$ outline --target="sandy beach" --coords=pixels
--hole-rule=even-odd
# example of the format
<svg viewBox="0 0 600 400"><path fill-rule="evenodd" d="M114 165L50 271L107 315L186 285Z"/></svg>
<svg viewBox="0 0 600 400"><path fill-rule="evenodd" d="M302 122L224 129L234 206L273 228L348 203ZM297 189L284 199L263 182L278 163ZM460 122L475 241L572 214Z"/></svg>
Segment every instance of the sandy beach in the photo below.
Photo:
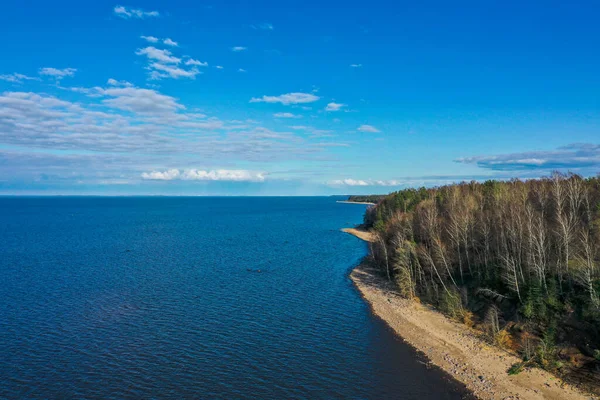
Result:
<svg viewBox="0 0 600 400"><path fill-rule="evenodd" d="M336 201L337 203L350 204L354 204L371 205L376 205L375 203L369 202L363 202L347 201L343 201L339 200L341 201Z"/></svg>
<svg viewBox="0 0 600 400"><path fill-rule="evenodd" d="M341 230L344 232L352 235L358 237L358 238L367 242L374 240L373 235L369 232L367 231L354 228L345 228Z"/></svg>
<svg viewBox="0 0 600 400"><path fill-rule="evenodd" d="M566 400L596 398L585 394L548 372L535 368L526 370L516 375L508 375L507 370L515 363L520 362L519 358L490 345L480 338L480 333L462 324L454 322L438 312L425 305L399 297L390 283L365 264L361 264L351 272L350 277L375 314L381 318L406 342L425 354L431 363L441 368L466 386L477 397L483 399L562 399ZM363 240L372 240L372 235L368 232L355 229L344 229L343 231L356 236Z"/></svg>

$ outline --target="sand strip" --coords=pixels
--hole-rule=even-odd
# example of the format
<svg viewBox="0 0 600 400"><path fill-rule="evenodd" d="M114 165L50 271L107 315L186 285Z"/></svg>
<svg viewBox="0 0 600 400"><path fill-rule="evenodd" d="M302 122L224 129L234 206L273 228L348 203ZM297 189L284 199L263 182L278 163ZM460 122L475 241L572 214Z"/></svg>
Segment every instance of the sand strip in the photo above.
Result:
<svg viewBox="0 0 600 400"><path fill-rule="evenodd" d="M350 234L359 238L367 242L370 242L374 241L374 235L370 232L364 230L353 228L344 228L340 230L342 231L349 234Z"/></svg>

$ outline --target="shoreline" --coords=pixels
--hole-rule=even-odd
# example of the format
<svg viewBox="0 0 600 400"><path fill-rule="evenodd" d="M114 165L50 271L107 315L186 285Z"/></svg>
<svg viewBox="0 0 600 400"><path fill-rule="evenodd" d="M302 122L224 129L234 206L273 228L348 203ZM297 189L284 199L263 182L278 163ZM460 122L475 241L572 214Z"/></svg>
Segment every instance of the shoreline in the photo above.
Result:
<svg viewBox="0 0 600 400"><path fill-rule="evenodd" d="M376 205L376 203L368 202L359 202L343 200L339 200L335 202L337 203L348 204L354 204L371 205Z"/></svg>
<svg viewBox="0 0 600 400"><path fill-rule="evenodd" d="M370 242L374 241L374 238L372 233L370 232L355 228L344 228L340 231L347 233L356 237L366 242Z"/></svg>
<svg viewBox="0 0 600 400"><path fill-rule="evenodd" d="M447 372L451 377L464 384L471 393L481 399L505 399L518 400L533 399L572 400L593 398L548 372L537 368L527 369L516 375L508 375L507 370L521 359L489 344L480 338L480 333L460 323L455 322L428 306L415 301L405 299L396 294L395 288L374 270L362 262L351 271L350 278L362 296L370 306L372 312L388 324L400 338L426 356L430 363ZM342 230L368 242L373 239L369 232L351 228Z"/></svg>

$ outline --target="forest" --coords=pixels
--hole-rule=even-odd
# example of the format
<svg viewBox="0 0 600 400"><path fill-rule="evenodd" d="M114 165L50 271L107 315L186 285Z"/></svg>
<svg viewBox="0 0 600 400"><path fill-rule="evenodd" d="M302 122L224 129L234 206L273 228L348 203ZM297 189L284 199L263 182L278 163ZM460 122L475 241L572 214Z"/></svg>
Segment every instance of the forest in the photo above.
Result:
<svg viewBox="0 0 600 400"><path fill-rule="evenodd" d="M347 201L354 202L376 203L386 197L385 195L352 195L348 197Z"/></svg>
<svg viewBox="0 0 600 400"><path fill-rule="evenodd" d="M573 174L554 173L549 177L533 180L470 182L432 188L408 189L389 194L367 209L364 219L364 227L373 231L375 240L370 246L369 262L378 268L386 279L393 281L402 296L431 304L449 316L481 330L490 341L522 356L523 362L512 367L509 373L516 373L528 366L537 366L563 374L576 369L598 372L600 364L600 177L586 178Z"/></svg>

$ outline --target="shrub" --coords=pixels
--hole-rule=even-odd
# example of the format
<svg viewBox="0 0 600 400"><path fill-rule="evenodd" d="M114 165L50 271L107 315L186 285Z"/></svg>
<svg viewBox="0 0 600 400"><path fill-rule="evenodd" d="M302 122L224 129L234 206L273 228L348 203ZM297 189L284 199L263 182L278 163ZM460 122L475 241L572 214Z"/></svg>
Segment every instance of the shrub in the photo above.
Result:
<svg viewBox="0 0 600 400"><path fill-rule="evenodd" d="M466 325L471 328L475 326L474 315L473 313L469 311L465 311L463 314L462 318L462 322Z"/></svg>
<svg viewBox="0 0 600 400"><path fill-rule="evenodd" d="M533 335L532 336L529 332L525 332L521 337L521 352L522 356L525 361L531 360L535 356L536 346L536 341Z"/></svg>
<svg viewBox="0 0 600 400"><path fill-rule="evenodd" d="M452 318L458 320L462 320L465 311L463 307L461 297L459 293L455 291L450 292L446 291L443 291L440 297L440 309Z"/></svg>
<svg viewBox="0 0 600 400"><path fill-rule="evenodd" d="M514 363L508 370L507 373L510 375L516 375L521 372L524 368L525 364L524 362Z"/></svg>
<svg viewBox="0 0 600 400"><path fill-rule="evenodd" d="M494 342L495 342L496 335L500 332L500 324L499 315L500 311L495 305L491 305L486 313L485 320L485 330L488 334L489 338Z"/></svg>
<svg viewBox="0 0 600 400"><path fill-rule="evenodd" d="M500 347L504 349L510 350L514 349L514 342L511 335L506 329L502 329L495 335L494 340L496 344Z"/></svg>
<svg viewBox="0 0 600 400"><path fill-rule="evenodd" d="M558 351L555 345L555 330L552 326L544 332L543 337L536 349L536 360L541 367L548 370L554 370L560 368L560 364L558 360L557 355Z"/></svg>
<svg viewBox="0 0 600 400"><path fill-rule="evenodd" d="M532 319L534 315L534 305L532 301L528 299L523 305L521 308L521 312L526 319Z"/></svg>

